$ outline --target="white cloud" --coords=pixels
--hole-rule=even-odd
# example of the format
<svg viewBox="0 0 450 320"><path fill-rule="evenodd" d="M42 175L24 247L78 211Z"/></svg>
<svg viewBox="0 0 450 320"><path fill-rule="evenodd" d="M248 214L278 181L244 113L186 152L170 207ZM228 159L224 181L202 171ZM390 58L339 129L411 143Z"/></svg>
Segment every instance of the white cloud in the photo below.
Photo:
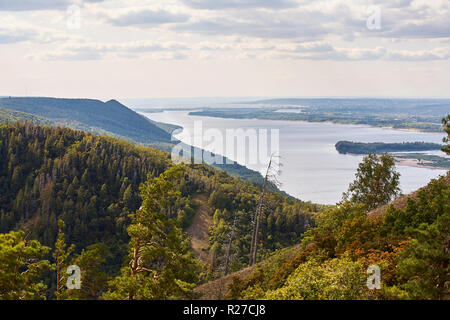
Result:
<svg viewBox="0 0 450 320"><path fill-rule="evenodd" d="M291 0L183 0L181 1L190 7L198 9L218 10L227 9L242 9L257 8L276 9L294 8L299 4L295 1Z"/></svg>
<svg viewBox="0 0 450 320"><path fill-rule="evenodd" d="M122 13L117 16L113 17L108 17L107 20L110 23L116 26L137 26L146 27L164 24L185 22L188 21L189 17L187 14L174 13L164 10L154 10L144 9L142 10L135 10Z"/></svg>
<svg viewBox="0 0 450 320"><path fill-rule="evenodd" d="M444 73L450 65L450 2L446 0L313 0L126 0L0 0L0 63L3 68L20 63L28 66L26 73L36 65L36 73L43 69L49 61L59 61L58 65L69 68L71 61L84 61L93 68L106 64L109 70L126 65L137 70L146 65L161 69L171 65L170 61L178 61L171 67L174 74L185 63L184 71L187 75L192 69L191 61L198 68L207 65L201 78L205 80L214 69L229 73L222 82L233 82L236 76L223 66L245 62L245 69L252 70L257 74L261 72L287 74L296 66L301 70L317 68L327 73L345 66L364 66L352 71L357 73L368 67L373 72L392 72L387 66L403 60L405 66L431 65ZM371 4L381 8L381 30L368 30L366 23L368 17L367 8ZM69 14L66 10L69 4L78 4L81 9L81 29L69 30L67 24ZM249 70L248 83L259 82L259 76L252 78ZM194 73L192 82L199 81L200 75ZM237 67L236 73L244 72L242 67ZM170 79L172 74L161 72ZM350 60L357 63L342 63Z"/></svg>
<svg viewBox="0 0 450 320"><path fill-rule="evenodd" d="M31 30L23 29L0 29L0 44L8 44L17 43L21 42L28 41L35 38L37 35L37 33Z"/></svg>
<svg viewBox="0 0 450 320"><path fill-rule="evenodd" d="M114 44L104 43L80 43L69 45L65 45L52 52L44 52L43 54L30 56L32 58L36 58L44 60L98 60L112 54L117 57L128 58L134 58L144 54L155 53L160 53L162 54L152 56L158 59L172 59L176 60L184 58L186 55L181 52L185 50L189 50L189 48L183 44L174 42L160 43L148 41L137 41L135 42L131 42Z"/></svg>
<svg viewBox="0 0 450 320"><path fill-rule="evenodd" d="M422 61L445 60L450 60L450 48L436 48L431 50L410 51L402 50L398 50L390 52L387 57L388 60L401 61Z"/></svg>
<svg viewBox="0 0 450 320"><path fill-rule="evenodd" d="M77 2L72 0L0 0L0 11L29 11L52 10L66 10L69 5L73 4L77 4ZM106 0L82 0L81 3L98 3Z"/></svg>

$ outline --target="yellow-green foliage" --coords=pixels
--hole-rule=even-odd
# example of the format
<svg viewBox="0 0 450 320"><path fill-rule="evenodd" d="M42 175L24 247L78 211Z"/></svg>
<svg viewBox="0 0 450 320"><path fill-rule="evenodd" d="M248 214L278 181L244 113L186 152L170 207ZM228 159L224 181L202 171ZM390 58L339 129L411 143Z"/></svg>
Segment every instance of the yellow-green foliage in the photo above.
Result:
<svg viewBox="0 0 450 320"><path fill-rule="evenodd" d="M41 299L45 297L46 286L40 280L41 272L50 268L49 262L45 260L41 260L50 250L50 248L43 246L36 240L28 241L24 238L25 235L23 231L17 232L12 231L6 234L0 234L0 300L12 300Z"/></svg>
<svg viewBox="0 0 450 320"><path fill-rule="evenodd" d="M392 206L379 215L368 215L364 205L348 202L342 203L336 208L317 214L315 228L308 231L303 238L300 248L295 256L278 266L275 273L270 260L246 279L234 280L230 286L227 298L260 299L448 299L450 276L450 173L446 176L433 180L423 189L417 193L415 199L409 198L401 208ZM364 273L370 265L378 265L381 270L381 290L368 290L365 285L368 275Z"/></svg>
<svg viewBox="0 0 450 320"><path fill-rule="evenodd" d="M365 276L362 264L347 258L335 259L328 260L323 263L319 261L312 260L300 265L288 279L285 285L281 288L267 293L264 298L278 300L312 300L325 299L329 300L358 299L362 298L364 290Z"/></svg>

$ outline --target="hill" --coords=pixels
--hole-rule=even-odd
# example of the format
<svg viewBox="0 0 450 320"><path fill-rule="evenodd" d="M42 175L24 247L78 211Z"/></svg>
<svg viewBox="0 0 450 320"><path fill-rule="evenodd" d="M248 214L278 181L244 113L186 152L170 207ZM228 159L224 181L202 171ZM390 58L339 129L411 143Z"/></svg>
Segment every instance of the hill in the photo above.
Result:
<svg viewBox="0 0 450 320"><path fill-rule="evenodd" d="M12 125L0 125L0 224L0 234L16 230L24 230L27 239L33 239L53 249L58 232L58 220L63 220L67 243L75 244L75 253L80 254L95 244L104 246L107 251L103 271L110 275L115 275L126 258L129 238L127 231L132 214L141 206L142 200L139 186L148 179L158 176L172 165L169 153L160 150L134 145L128 142L65 128L55 128L19 122ZM177 190L180 194L171 205L170 216L195 240L200 241L199 246L193 245L197 253L204 252L212 257L209 268L205 270L204 279L212 279L219 274L233 221L236 214L240 217L239 229L233 242L233 257L230 270L237 270L248 264L249 236L252 215L256 207L261 188L203 165L193 165L186 168L186 173L177 184ZM292 199L279 193L274 192L267 195L267 214L261 220L261 237L259 259L273 251L296 243L302 233L306 231L313 213L322 209L321 206ZM54 283L50 276L45 278L47 284ZM196 212L201 214L196 221ZM50 285L50 293L54 291Z"/></svg>
<svg viewBox="0 0 450 320"><path fill-rule="evenodd" d="M108 133L116 137L126 137L133 141L144 144L171 143L171 137L169 133L143 116L136 113L115 100L104 102L99 100L87 99L68 99L37 97L10 97L10 98L0 98L0 107L35 115L48 119L65 126L101 134Z"/></svg>
<svg viewBox="0 0 450 320"><path fill-rule="evenodd" d="M216 299L220 297L227 299L412 299L449 299L450 272L449 268L450 256L450 201L450 172L446 176L433 180L425 187L395 200L368 213L356 204L342 203L336 208L316 214L316 227L309 230L303 237L302 242L298 245L275 252L270 258L251 268L247 268L200 286L196 290L201 299ZM371 291L366 285L368 267L376 265L381 268L381 288Z"/></svg>
<svg viewBox="0 0 450 320"><path fill-rule="evenodd" d="M13 123L17 121L31 121L37 124L50 125L54 127L64 127L116 138L129 141L136 144L153 147L170 152L173 146L180 142L172 138L171 133L180 127L170 124L155 122L137 113L115 100L105 102L89 99L70 99L35 97L10 97L8 98L0 98L0 122L7 123ZM223 170L230 174L254 183L262 184L263 179L260 173L249 169L237 163L228 164L226 160L224 164L212 165L217 169ZM192 154L196 153L192 149Z"/></svg>

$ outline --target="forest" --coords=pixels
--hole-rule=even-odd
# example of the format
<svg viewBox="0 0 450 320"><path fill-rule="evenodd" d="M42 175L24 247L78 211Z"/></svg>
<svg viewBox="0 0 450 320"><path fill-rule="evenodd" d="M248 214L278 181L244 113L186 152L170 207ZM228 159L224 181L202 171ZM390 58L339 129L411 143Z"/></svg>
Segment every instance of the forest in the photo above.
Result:
<svg viewBox="0 0 450 320"><path fill-rule="evenodd" d="M19 122L0 126L0 189L0 231L2 235L0 254L1 270L34 270L25 274L12 272L0 280L0 298L7 299L13 298L80 299L119 298L114 293L124 279L134 242L136 221L142 208L157 192L146 193L145 188L156 188L161 192L158 181L166 182L165 175L178 167L171 164L168 152L135 145L128 142L65 128L55 128ZM185 166L181 167L168 192L160 195L157 200L164 199L165 204L156 211L168 213L159 217L152 230L162 230L160 242L173 241L174 251L183 261L192 267L182 275L167 274L173 281L166 279L168 290L164 295L142 292L133 298L183 298L192 293L192 287L224 274L226 259L228 273L237 270L248 264L250 240L248 236L261 187L202 165ZM302 234L313 224L312 216L317 212L323 210L322 206L296 200L272 191L267 197L265 214L261 222L258 260L263 259L275 250L298 243ZM209 250L214 260L208 265L198 261L191 253L185 231L195 214L196 204L191 200L196 193L206 195L212 221ZM74 263L88 271L87 278L93 281L95 287L69 293L62 284L64 279L61 275L63 268ZM235 238L230 241L228 237L235 219L239 219L239 228L234 229ZM186 287L175 289L178 280L188 283ZM169 261L160 261L160 269L165 270ZM14 282L14 290L8 287ZM12 251L17 258L11 258Z"/></svg>
<svg viewBox="0 0 450 320"><path fill-rule="evenodd" d="M436 143L414 142L392 143L381 143L383 142L368 143L345 141L339 141L334 145L337 151L342 154L367 154L372 153L379 154L393 152L401 152L422 151L439 150L444 146Z"/></svg>
<svg viewBox="0 0 450 320"><path fill-rule="evenodd" d="M450 221L450 174L433 180L425 187L409 195L401 195L394 158L388 154L368 154L359 165L354 180L335 206L324 206L290 198L266 186L268 174L262 187L202 165L173 164L166 152L76 130L18 122L0 125L0 299L13 300L44 299L69 300L168 300L213 298L218 299L344 300L377 299L449 299ZM193 251L191 236L188 232L201 207L207 211L207 245L202 248L208 258ZM368 270L378 270L382 277L374 287L368 287ZM445 132L450 136L450 115L443 120ZM448 143L442 150L450 153ZM77 271L80 278L72 278Z"/></svg>
<svg viewBox="0 0 450 320"><path fill-rule="evenodd" d="M136 144L170 152L179 141L172 137L172 132L180 127L174 125L153 121L141 115L115 100L103 101L91 99L71 99L36 97L2 97L0 101L0 123L10 123L31 121L35 124L69 128L128 141ZM214 168L225 171L231 175L240 177L251 182L262 183L262 176L256 171L252 170L233 161L226 161L222 164L212 164ZM194 147L188 146L192 153L196 152Z"/></svg>
<svg viewBox="0 0 450 320"><path fill-rule="evenodd" d="M405 197L381 210L368 212L364 206L349 201L340 203L337 207L318 214L315 228L306 232L299 246L278 252L248 275L242 278L233 277L225 297L229 299L269 299L292 300L325 299L338 300L381 299L385 300L412 299L449 299L450 221L450 175L438 179L434 180L412 197ZM365 284L368 267L375 264L381 268L382 285L379 290L369 290Z"/></svg>

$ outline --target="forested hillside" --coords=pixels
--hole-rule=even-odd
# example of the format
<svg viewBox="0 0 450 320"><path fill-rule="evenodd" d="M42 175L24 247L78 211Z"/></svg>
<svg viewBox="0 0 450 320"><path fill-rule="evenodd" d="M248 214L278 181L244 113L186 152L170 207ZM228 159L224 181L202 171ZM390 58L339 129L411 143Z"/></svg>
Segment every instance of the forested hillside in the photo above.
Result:
<svg viewBox="0 0 450 320"><path fill-rule="evenodd" d="M7 98L0 98L0 123L14 123L18 121L31 121L36 124L49 125L53 127L64 127L125 140L140 145L148 146L170 152L179 141L172 138L171 134L178 126L153 121L133 111L115 100L105 102L89 99L70 99L35 97L11 97ZM228 164L226 157L223 164L213 164L214 168L223 170L230 174L251 182L261 184L263 179L259 172L247 168L235 162ZM191 154L195 153L193 146Z"/></svg>
<svg viewBox="0 0 450 320"><path fill-rule="evenodd" d="M318 214L316 218L316 227L305 234L300 246L277 253L267 261L242 276L236 275L232 280L224 297L230 299L375 299L449 299L450 272L449 268L450 254L450 173L446 176L432 181L424 188L412 195L403 197L389 205L368 213L364 205L349 201L340 203L337 208L331 209ZM378 265L381 270L381 287L377 290L369 290L366 284L367 268L372 265ZM208 292L212 288L206 288L201 291Z"/></svg>
<svg viewBox="0 0 450 320"><path fill-rule="evenodd" d="M95 277L100 283L96 294L86 294L82 298L98 298L107 290L106 281L118 273L122 264L128 265L127 254L130 247L130 227L138 210L142 206L145 194L140 185L162 175L171 165L168 153L154 149L136 146L127 142L68 129L46 127L25 123L17 123L13 125L1 125L0 132L0 232L7 233L13 230L24 230L23 234L10 234L11 241L20 243L20 239L35 240L46 247L39 250L42 259L54 264L65 250L63 242L74 246L66 260L95 264ZM248 236L252 227L251 217L256 207L261 188L202 165L184 167L183 172L176 180L173 187L178 196L169 199L162 195L159 200L167 199L166 215L160 219L173 219L178 227L185 230L190 224L196 209L191 197L196 194L206 194L213 223L210 234L210 250L214 257L213 265L203 268L201 281L211 279L224 273L224 255L231 272L248 264L250 240ZM261 223L259 260L276 249L297 243L302 233L311 226L313 213L322 209L320 206L291 199L278 193L269 193ZM47 271L43 274L47 292L38 296L52 298L56 290L53 272ZM0 249L0 264L9 262L2 254L6 248ZM228 236L232 227L236 236L232 240ZM235 218L239 221L238 229L232 226ZM59 254L49 254L53 250L57 250ZM1 243L8 247L10 242ZM96 257L92 263L89 257Z"/></svg>
<svg viewBox="0 0 450 320"><path fill-rule="evenodd" d="M74 128L99 134L104 134L109 133L117 137L126 137L136 142L148 144L158 144L171 143L171 135L146 118L134 112L115 100L111 100L107 102L103 102L99 100L85 99L69 99L34 97L11 97L0 99L0 107L11 109L25 113L35 115L55 121L59 124Z"/></svg>

